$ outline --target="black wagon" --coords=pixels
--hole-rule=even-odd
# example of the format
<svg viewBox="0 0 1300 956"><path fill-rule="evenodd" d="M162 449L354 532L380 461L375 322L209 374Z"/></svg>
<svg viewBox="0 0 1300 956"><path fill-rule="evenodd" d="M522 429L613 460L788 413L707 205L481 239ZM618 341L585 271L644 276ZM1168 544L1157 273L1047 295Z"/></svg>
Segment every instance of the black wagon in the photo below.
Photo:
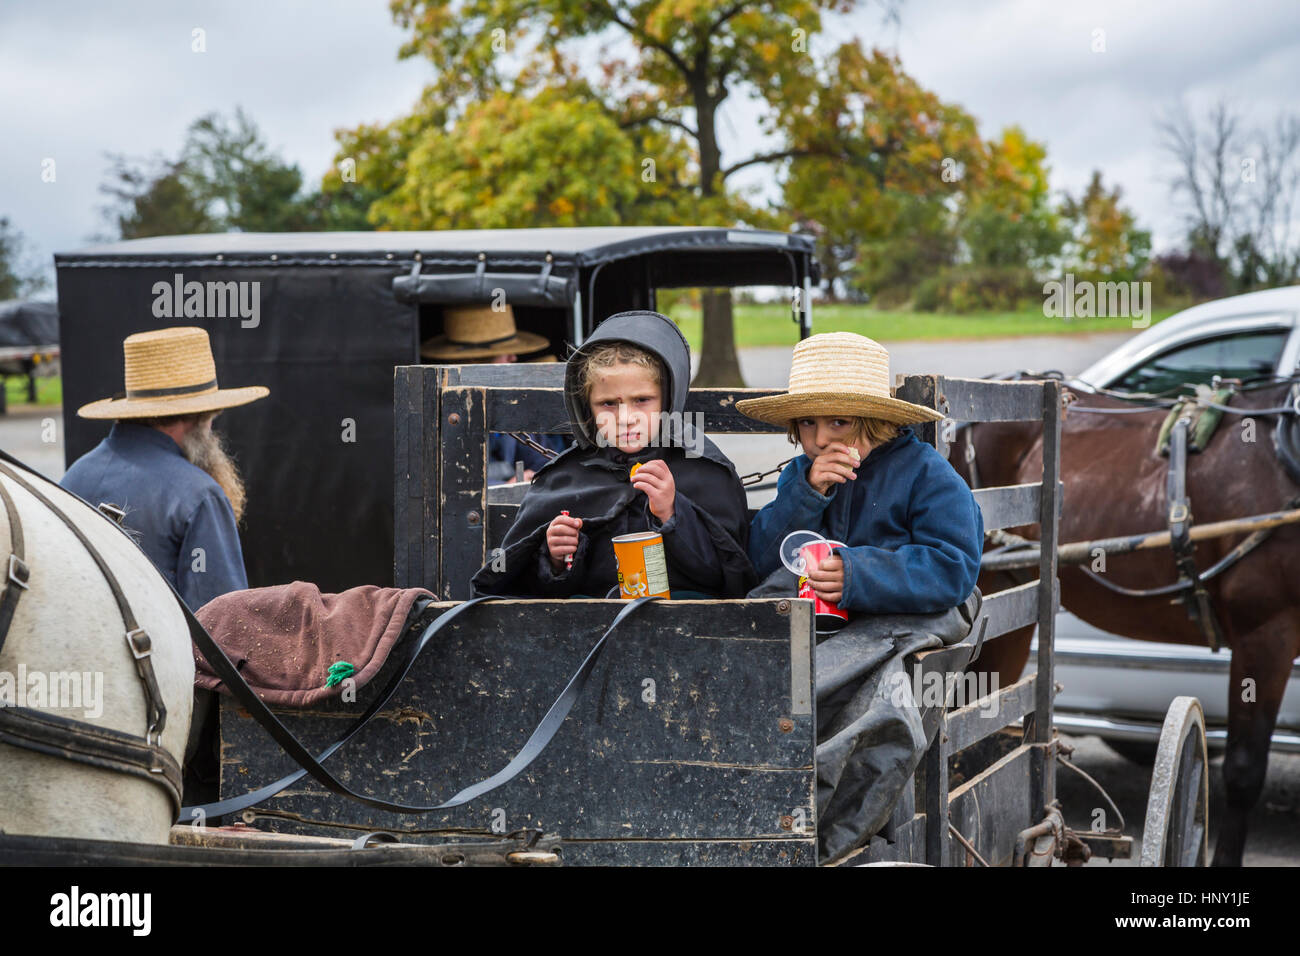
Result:
<svg viewBox="0 0 1300 956"><path fill-rule="evenodd" d="M558 858L576 865L1046 865L1131 856L1134 842L1118 826L1071 828L1056 793L1056 777L1069 755L1053 726L1054 620L1059 607L1056 535L1063 503L1059 471L1061 388L1057 380L1002 382L920 375L899 378L898 397L937 409L950 421L1030 421L1042 423L1042 480L974 491L987 530L1036 525L1042 546L1037 579L984 596L964 640L911 654L905 663L918 687L937 677L946 694L919 704L925 754L897 798L887 831L832 861L819 859L817 635L809 600L656 601L637 608L616 600L493 600L468 604L470 576L498 547L518 508L522 487L489 485L483 439L488 431L563 428L562 369L554 366L413 366L397 370L394 480L397 507L397 584L430 589L436 598L403 640L412 641L440 615L456 615L395 684L381 676L354 701L276 713L297 736L330 756L332 770L364 797L424 806L446 800L474 781L504 781L455 805L408 814L345 800L312 781L273 793L254 789L295 767L237 700L221 699L221 794L250 826L297 838L380 831L403 843L426 844L474 833L486 839L530 832L559 839ZM1207 769L1203 721L1195 698L1178 698L1165 721L1143 834L1142 864L1204 865L1207 844ZM1040 627L1036 673L970 700L957 700L955 682L989 643L1031 623ZM775 430L736 412L736 401L772 393L754 389L692 389L685 406L713 433L757 433ZM325 745L359 713L358 739L339 750ZM946 454L945 426L919 425L921 436ZM576 667L585 680L577 694L552 698ZM504 775L530 747L534 752L522 770ZM552 733L537 750L537 734L549 724Z"/></svg>
<svg viewBox="0 0 1300 956"><path fill-rule="evenodd" d="M421 362L420 343L440 332L446 306L510 303L519 329L546 336L560 359L605 317L622 310L655 307L657 288L775 286L807 291L819 277L811 237L767 231L695 227L593 227L429 232L235 233L157 237L106 244L55 256L61 317L67 464L89 451L107 432L107 424L77 419L76 407L122 390L121 340L132 333L179 324L207 329L223 385L263 384L271 388L268 399L224 413L226 430L250 491L242 542L250 584L255 587L298 579L316 582L325 591L393 581L393 369ZM812 329L806 296L790 296L800 337Z"/></svg>

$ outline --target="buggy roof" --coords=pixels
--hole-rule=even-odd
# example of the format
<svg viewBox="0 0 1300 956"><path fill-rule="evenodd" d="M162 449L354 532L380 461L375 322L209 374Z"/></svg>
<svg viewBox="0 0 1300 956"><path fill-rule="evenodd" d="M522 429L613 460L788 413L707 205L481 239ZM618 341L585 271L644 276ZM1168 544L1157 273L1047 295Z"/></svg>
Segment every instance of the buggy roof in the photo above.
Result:
<svg viewBox="0 0 1300 956"><path fill-rule="evenodd" d="M132 259L149 260L148 265L158 265L157 259L225 258L244 260L267 260L271 257L334 258L344 263L358 259L411 258L418 252L424 260L472 261L481 253L489 253L496 262L504 254L537 261L549 254L555 259L586 266L645 253L699 250L782 250L812 256L813 237L777 231L686 226L607 227L418 231L247 233L220 233L154 237L103 244L56 255L56 261L73 265L103 259L127 266Z"/></svg>

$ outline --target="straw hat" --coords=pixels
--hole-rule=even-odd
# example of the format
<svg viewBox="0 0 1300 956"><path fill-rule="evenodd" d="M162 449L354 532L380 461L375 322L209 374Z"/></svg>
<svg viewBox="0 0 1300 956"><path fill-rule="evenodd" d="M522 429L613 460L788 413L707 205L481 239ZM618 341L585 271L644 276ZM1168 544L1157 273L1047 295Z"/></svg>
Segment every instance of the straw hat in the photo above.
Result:
<svg viewBox="0 0 1300 956"><path fill-rule="evenodd" d="M123 342L125 368L123 393L82 406L77 413L79 417L90 419L123 419L159 417L207 412L242 405L267 396L270 390L263 386L219 389L208 333L198 327L173 327L130 335Z"/></svg>
<svg viewBox="0 0 1300 956"><path fill-rule="evenodd" d="M549 347L551 343L543 336L517 330L512 308L508 303L503 311L498 311L489 306L474 306L447 308L444 313L444 333L422 342L421 355L426 358L468 360L490 358L502 355L532 352Z"/></svg>
<svg viewBox="0 0 1300 956"><path fill-rule="evenodd" d="M853 333L836 332L813 335L795 345L787 392L769 397L741 400L735 405L744 415L782 427L796 418L835 415L874 418L902 425L942 420L941 412L891 397L888 351L874 340Z"/></svg>

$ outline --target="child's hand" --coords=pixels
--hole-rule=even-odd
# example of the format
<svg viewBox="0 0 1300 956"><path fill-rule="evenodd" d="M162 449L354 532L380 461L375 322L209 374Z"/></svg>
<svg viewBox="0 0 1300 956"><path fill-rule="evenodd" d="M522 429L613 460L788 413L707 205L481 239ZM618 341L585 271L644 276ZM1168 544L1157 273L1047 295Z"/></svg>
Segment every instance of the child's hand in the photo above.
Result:
<svg viewBox="0 0 1300 956"><path fill-rule="evenodd" d="M550 523L547 530L546 541L553 570L558 573L564 566L564 559L576 552L579 542L579 530L583 524L582 519L565 515L559 515Z"/></svg>
<svg viewBox="0 0 1300 956"><path fill-rule="evenodd" d="M838 603L842 596L844 580L844 567L842 558L836 553L822 560L818 567L808 568L805 572L813 589L822 600L832 603Z"/></svg>
<svg viewBox="0 0 1300 956"><path fill-rule="evenodd" d="M837 442L831 442L823 452L814 459L808 473L808 482L819 494L826 495L833 483L843 483L857 478L856 468L861 460L855 456L856 450L847 445Z"/></svg>
<svg viewBox="0 0 1300 956"><path fill-rule="evenodd" d="M666 462L661 459L655 459L641 465L631 479L633 487L647 495L651 512L663 523L667 523L673 516L676 491L675 481Z"/></svg>

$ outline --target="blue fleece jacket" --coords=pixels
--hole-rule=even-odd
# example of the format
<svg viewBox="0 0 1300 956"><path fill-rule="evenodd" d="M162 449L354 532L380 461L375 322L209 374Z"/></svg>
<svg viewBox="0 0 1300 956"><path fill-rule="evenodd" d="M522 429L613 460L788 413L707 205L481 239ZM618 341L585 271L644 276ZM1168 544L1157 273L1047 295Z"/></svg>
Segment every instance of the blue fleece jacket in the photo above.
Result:
<svg viewBox="0 0 1300 956"><path fill-rule="evenodd" d="M761 578L780 566L778 548L787 533L808 528L847 546L835 549L845 561L845 576L841 608L862 613L934 613L959 605L973 591L979 571L984 533L981 513L968 487L942 455L917 438L910 427L902 427L896 439L872 449L857 470L857 479L832 485L827 495L819 494L806 480L812 459L802 453L784 469L778 481L777 497L754 516L747 551Z"/></svg>

